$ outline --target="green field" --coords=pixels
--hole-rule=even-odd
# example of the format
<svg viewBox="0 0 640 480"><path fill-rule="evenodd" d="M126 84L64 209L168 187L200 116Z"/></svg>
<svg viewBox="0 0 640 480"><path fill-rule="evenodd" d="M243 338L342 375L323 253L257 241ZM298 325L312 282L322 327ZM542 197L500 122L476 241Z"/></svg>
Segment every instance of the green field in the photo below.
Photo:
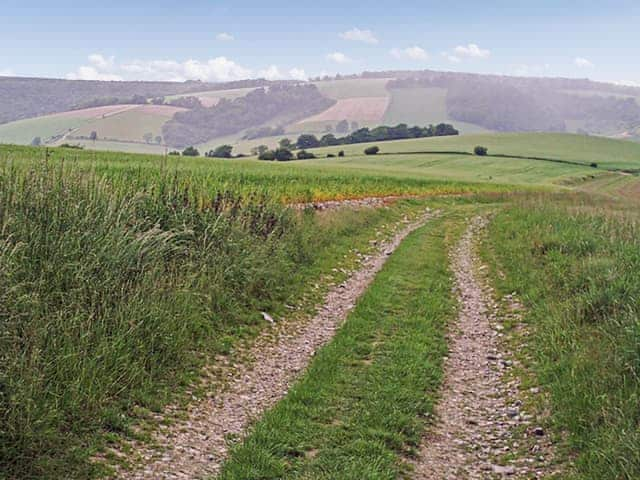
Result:
<svg viewBox="0 0 640 480"><path fill-rule="evenodd" d="M424 126L432 124L445 123L452 123L462 134L484 133L488 131L481 127L463 122L451 120L448 115L446 104L447 88L407 88L403 89L391 89L391 101L382 123L386 125L395 125L401 123Z"/></svg>
<svg viewBox="0 0 640 480"><path fill-rule="evenodd" d="M564 134L530 133L491 134L436 137L412 140L402 140L376 143L380 148L381 153L442 152L463 152L472 153L475 146L480 145L487 147L490 155L507 155L527 157L538 157L579 163L588 165L594 162L603 167L623 169L637 169L640 164L640 145L634 142L617 140L593 136ZM370 144L355 144L336 147L330 147L316 150L318 154L336 153L343 149L348 155L360 155Z"/></svg>
<svg viewBox="0 0 640 480"><path fill-rule="evenodd" d="M316 150L318 155L345 149L346 157L286 162L265 162L250 158L229 160L42 147L0 145L0 478L101 478L116 464L127 467L133 441L149 444L159 412L174 403L182 416L205 367L217 366L220 358L243 363L241 344L250 343L268 327L260 312L289 318L293 325L308 320L329 289L338 285L397 223L408 223L428 206L440 215L408 238L392 256L328 345L318 351L294 388L257 422L244 441L235 440L221 478L370 478L399 479L407 472L403 460L414 452L429 425L425 418L439 397L447 338L445 334L456 310L449 269L449 252L473 215L487 215L492 219L481 249L493 285L501 293L517 292L526 306L525 319L531 331L519 359L528 370L524 389L534 385L549 393L540 409L549 412L547 427L558 441L560 460L571 460L566 479L638 478L640 364L638 310L638 176L606 169L640 170L640 144L594 137L548 134L487 134L379 143L383 154L365 157L362 144ZM291 209L289 203L396 195L420 197L397 200L381 208ZM489 147L489 157L467 155L477 143ZM506 329L505 341L520 333Z"/></svg>

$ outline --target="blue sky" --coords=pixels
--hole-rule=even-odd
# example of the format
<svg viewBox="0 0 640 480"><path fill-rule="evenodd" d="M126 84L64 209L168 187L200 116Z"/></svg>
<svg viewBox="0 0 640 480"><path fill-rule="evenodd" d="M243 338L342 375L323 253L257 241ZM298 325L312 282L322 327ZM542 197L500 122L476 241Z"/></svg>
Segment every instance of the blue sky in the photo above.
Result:
<svg viewBox="0 0 640 480"><path fill-rule="evenodd" d="M326 1L309 3L285 1L249 1L155 0L95 2L3 0L0 10L0 74L69 78L104 79L228 80L248 77L291 78L386 69L433 69L521 75L581 77L640 85L640 1L502 1L484 2L460 0L456 2L427 1L379 2Z"/></svg>

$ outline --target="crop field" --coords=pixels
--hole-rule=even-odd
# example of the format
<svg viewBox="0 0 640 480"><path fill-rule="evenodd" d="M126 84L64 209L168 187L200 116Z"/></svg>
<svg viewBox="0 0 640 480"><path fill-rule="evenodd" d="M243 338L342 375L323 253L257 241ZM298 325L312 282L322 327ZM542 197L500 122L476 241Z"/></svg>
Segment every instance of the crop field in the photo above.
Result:
<svg viewBox="0 0 640 480"><path fill-rule="evenodd" d="M389 92L386 87L389 79L346 79L344 80L335 80L316 82L314 83L324 95L337 100L341 99L363 97L384 97L389 96Z"/></svg>
<svg viewBox="0 0 640 480"><path fill-rule="evenodd" d="M155 479L180 471L191 478L254 479L410 479L431 468L423 455L437 445L432 433L440 427L443 399L471 393L450 387L451 366L473 364L467 382L482 381L489 361L496 361L495 394L460 399L474 405L493 399L492 415L513 414L486 422L460 409L464 434L481 437L489 453L469 467L501 471L561 471L566 479L640 478L637 398L640 394L638 213L640 144L587 136L547 134L478 134L379 143L381 154L366 157L363 144L316 149L317 159L284 162L173 156L53 147L0 146L0 478ZM451 444L444 461L454 461L474 451L465 444ZM464 323L465 315L486 329L480 335ZM505 397L496 385L520 379ZM471 155L476 144L488 147L489 156ZM146 115L156 112L130 110L113 116ZM96 148L109 148L117 142L96 141ZM325 158L343 149L346 157ZM506 430L487 431L489 424Z"/></svg>
<svg viewBox="0 0 640 480"><path fill-rule="evenodd" d="M176 113L186 109L176 107L147 105L141 105L100 119L80 127L72 133L70 137L88 137L93 130L97 133L99 139L113 139L123 142L133 142L144 143L143 136L148 133L152 133L152 138L162 134L162 126Z"/></svg>
<svg viewBox="0 0 640 480"><path fill-rule="evenodd" d="M447 89L441 88L407 88L405 89L390 89L391 99L387 110L384 116L382 123L389 125L395 125L399 123L404 123L412 125L426 125L442 123L452 123L462 134L484 133L488 131L476 125L450 120L446 106Z"/></svg>

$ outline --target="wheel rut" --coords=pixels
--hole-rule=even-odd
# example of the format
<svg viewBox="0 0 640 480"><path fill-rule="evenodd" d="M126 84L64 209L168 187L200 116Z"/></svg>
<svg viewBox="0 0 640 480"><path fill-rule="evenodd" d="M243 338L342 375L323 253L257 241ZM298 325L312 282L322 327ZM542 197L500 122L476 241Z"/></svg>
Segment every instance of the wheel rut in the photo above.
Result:
<svg viewBox="0 0 640 480"><path fill-rule="evenodd" d="M154 442L167 448L159 454L156 450L143 448L138 453L142 460L140 469L129 472L120 472L120 478L136 480L159 479L193 479L210 478L216 475L227 455L229 439L242 437L256 419L287 394L288 389L309 363L317 349L328 343L385 262L406 236L421 226L436 213L428 211L416 222L402 225L397 233L388 241L381 243L375 253L365 258L360 268L343 283L329 291L322 306L311 320L296 331L282 331L274 342L271 332L266 332L255 341L248 355L254 361L227 373L226 389L201 402L197 402L189 408L186 419L155 435Z"/></svg>
<svg viewBox="0 0 640 480"><path fill-rule="evenodd" d="M459 300L458 319L449 332L449 353L446 359L441 397L435 409L435 425L423 440L417 460L413 461L415 480L466 480L512 478L534 479L543 477L549 473L548 461L551 457L547 456L550 446L543 430L533 426L533 416L525 414L519 391L519 380L507 377L506 373L514 364L500 339L502 327L498 304L493 300L490 289L480 278L478 271L479 262L475 249L476 238L488 224L487 218L475 217L450 256L455 280L455 290Z"/></svg>

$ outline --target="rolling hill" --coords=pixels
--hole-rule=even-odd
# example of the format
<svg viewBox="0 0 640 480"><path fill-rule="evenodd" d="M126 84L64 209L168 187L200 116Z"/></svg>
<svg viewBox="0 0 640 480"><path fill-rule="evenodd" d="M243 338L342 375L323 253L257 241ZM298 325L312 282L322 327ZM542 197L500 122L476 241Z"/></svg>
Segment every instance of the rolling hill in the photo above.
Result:
<svg viewBox="0 0 640 480"><path fill-rule="evenodd" d="M633 140L640 140L640 89L579 79L529 78L426 71L367 72L359 76L311 79L306 86L316 87L294 101L270 100L272 90L286 92L290 98L299 82L272 82L253 80L223 84L152 82L89 82L37 79L0 78L0 143L30 144L36 136L45 144L78 143L91 148L159 153L167 149L193 144L203 152L223 143L232 144L236 153L249 153L253 147L262 144L272 147L284 136L294 139L304 132L320 136L329 132L338 135L361 128L402 123L421 125L452 123L463 135L496 132L542 132L577 133ZM95 130L99 139L90 143L87 138ZM106 107L105 111L88 109L83 107ZM152 143L143 139L148 133L153 137Z"/></svg>

